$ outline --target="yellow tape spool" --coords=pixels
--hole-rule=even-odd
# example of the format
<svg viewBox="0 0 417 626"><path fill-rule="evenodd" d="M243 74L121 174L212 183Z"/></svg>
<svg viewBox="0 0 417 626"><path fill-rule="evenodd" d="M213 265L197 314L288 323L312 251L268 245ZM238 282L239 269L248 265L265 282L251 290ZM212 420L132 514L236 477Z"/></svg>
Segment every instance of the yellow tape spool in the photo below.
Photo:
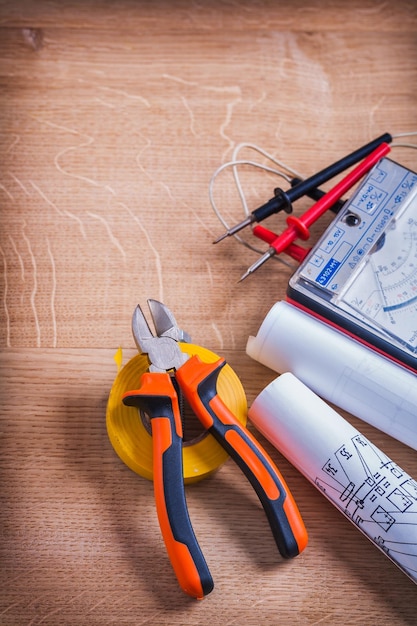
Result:
<svg viewBox="0 0 417 626"><path fill-rule="evenodd" d="M148 370L148 359L142 355L137 355L124 366L116 377L109 396L106 415L107 432L111 443L117 454L129 468L149 480L153 480L152 457L152 438L136 408L128 407L123 404L122 397L125 392L138 388L141 375ZM209 433L204 433L199 438L183 444L183 462L184 482L189 483L199 481L216 471L227 459L228 455ZM226 405L241 423L245 425L247 420L247 404L245 394L239 378L227 363L220 372L217 383L217 393ZM220 357L207 349L191 344L179 343L181 350L191 356L198 355L202 361L210 363L217 361Z"/></svg>

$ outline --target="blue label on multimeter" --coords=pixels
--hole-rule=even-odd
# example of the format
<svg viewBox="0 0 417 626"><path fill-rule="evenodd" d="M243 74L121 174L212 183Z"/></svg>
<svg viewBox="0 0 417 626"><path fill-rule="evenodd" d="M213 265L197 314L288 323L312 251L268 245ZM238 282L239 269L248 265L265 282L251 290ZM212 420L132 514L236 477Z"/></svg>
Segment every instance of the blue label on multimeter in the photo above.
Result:
<svg viewBox="0 0 417 626"><path fill-rule="evenodd" d="M352 248L352 245L348 242L342 240L339 241L335 252L333 257L328 261L326 265L323 269L318 275L316 279L317 283L322 286L326 286L337 271L345 259L348 255ZM344 232L340 230L342 229L337 229L337 232ZM334 286L332 286L332 290L334 290Z"/></svg>
<svg viewBox="0 0 417 626"><path fill-rule="evenodd" d="M338 269L341 263L335 259L333 257L321 272L316 279L317 283L323 286L327 285L330 280Z"/></svg>

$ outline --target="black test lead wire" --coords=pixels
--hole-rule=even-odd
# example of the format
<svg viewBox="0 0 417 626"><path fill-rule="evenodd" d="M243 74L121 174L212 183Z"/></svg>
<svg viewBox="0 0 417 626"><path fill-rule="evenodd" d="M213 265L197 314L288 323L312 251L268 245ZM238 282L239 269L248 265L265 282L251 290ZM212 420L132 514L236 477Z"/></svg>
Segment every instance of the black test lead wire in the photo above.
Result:
<svg viewBox="0 0 417 626"><path fill-rule="evenodd" d="M217 243L230 236L234 235L245 227L250 225L254 222L260 222L273 214L283 210L287 213L292 213L292 203L303 196L308 195L321 185L345 170L367 156L383 143L392 143L392 137L390 133L386 133L308 178L302 181L286 191L279 188L275 188L275 195L266 203L253 211L244 220L228 230L212 243Z"/></svg>

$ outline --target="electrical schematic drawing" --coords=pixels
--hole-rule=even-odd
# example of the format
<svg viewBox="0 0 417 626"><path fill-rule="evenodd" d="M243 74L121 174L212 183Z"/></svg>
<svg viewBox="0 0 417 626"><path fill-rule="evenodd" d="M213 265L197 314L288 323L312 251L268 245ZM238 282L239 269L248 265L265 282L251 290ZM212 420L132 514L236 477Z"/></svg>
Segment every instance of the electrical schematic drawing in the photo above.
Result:
<svg viewBox="0 0 417 626"><path fill-rule="evenodd" d="M321 474L314 479L317 486L360 530L373 539L380 549L389 557L401 554L402 560L410 574L416 575L417 569L417 544L409 542L411 537L416 534L410 532L412 527L417 525L417 482L406 473L396 464L377 449L363 435L357 435L336 450L332 457L328 458L322 467ZM395 527L395 541L390 538Z"/></svg>

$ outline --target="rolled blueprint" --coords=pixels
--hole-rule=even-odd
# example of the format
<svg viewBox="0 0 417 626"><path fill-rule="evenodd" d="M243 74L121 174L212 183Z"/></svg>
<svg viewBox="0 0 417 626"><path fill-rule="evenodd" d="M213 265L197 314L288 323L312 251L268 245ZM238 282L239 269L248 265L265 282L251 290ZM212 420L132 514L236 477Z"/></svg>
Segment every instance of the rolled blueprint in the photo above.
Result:
<svg viewBox="0 0 417 626"><path fill-rule="evenodd" d="M248 355L279 373L291 372L318 395L417 450L417 377L410 371L356 341L283 300L275 304L266 317L255 337L249 337L246 350Z"/></svg>
<svg viewBox="0 0 417 626"><path fill-rule="evenodd" d="M343 418L290 373L285 373L275 380L256 398L249 411L249 418L260 432L363 533L410 578L417 584L417 482Z"/></svg>

